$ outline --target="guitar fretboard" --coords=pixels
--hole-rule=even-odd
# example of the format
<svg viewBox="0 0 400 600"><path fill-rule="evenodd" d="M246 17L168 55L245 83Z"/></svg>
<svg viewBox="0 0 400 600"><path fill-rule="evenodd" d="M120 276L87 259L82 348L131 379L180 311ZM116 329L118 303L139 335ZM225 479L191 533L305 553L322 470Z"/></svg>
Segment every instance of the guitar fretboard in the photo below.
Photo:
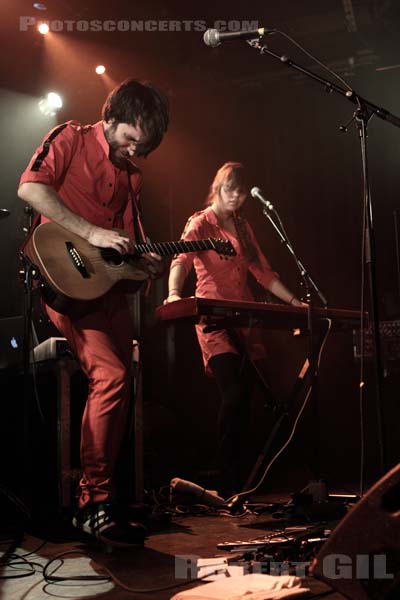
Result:
<svg viewBox="0 0 400 600"><path fill-rule="evenodd" d="M211 239L204 239L206 240L185 241L163 242L158 242L142 244L135 244L135 250L137 254L142 254L150 252L156 253L162 256L166 256L175 254L207 250L216 249Z"/></svg>

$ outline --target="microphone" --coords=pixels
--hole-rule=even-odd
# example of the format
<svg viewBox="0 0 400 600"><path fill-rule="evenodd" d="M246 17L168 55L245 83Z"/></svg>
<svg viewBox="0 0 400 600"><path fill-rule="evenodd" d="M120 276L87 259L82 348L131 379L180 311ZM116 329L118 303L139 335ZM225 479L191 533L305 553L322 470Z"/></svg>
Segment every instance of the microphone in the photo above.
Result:
<svg viewBox="0 0 400 600"><path fill-rule="evenodd" d="M214 47L220 45L222 41L227 41L239 39L253 39L262 37L267 34L275 33L275 30L262 27L255 30L246 30L231 32L221 32L216 29L209 29L204 33L203 38L204 42L207 46Z"/></svg>
<svg viewBox="0 0 400 600"><path fill-rule="evenodd" d="M257 187L253 187L250 192L250 193L253 198L257 198L264 206L266 208L271 211L274 210L272 203L265 199L262 194L261 190Z"/></svg>
<svg viewBox="0 0 400 600"><path fill-rule="evenodd" d="M170 488L172 493L185 494L194 495L199 504L206 504L218 508L224 505L225 500L216 494L194 483L178 478L173 478L170 483Z"/></svg>

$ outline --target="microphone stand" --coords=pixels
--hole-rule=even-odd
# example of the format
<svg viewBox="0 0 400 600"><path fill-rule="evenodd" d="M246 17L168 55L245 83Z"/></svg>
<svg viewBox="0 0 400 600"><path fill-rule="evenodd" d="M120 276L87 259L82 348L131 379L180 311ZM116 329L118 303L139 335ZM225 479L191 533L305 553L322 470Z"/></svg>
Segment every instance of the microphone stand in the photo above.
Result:
<svg viewBox="0 0 400 600"><path fill-rule="evenodd" d="M324 307L327 308L327 301L324 295L310 275L302 262L297 256L289 239L278 213L272 205L268 208L264 205L263 213L273 226L281 241L286 247L292 256L299 271L304 285L307 304L307 320L308 342L308 366L310 373L311 404L313 409L315 426L317 427L318 432L315 439L315 455L314 474L317 481L320 479L319 446L320 448L319 429L318 392L318 363L315 352L313 321L313 298L312 289L318 295ZM276 214L277 223L270 213Z"/></svg>
<svg viewBox="0 0 400 600"><path fill-rule="evenodd" d="M263 214L266 216L273 226L281 240L282 243L285 244L288 250L291 254L298 268L306 289L307 301L312 286L319 297L324 307L326 308L328 303L324 295L307 271L300 259L296 255L288 237L278 213L274 207L269 208L265 207L263 209ZM270 214L271 212L275 213L279 226L275 221Z"/></svg>
<svg viewBox="0 0 400 600"><path fill-rule="evenodd" d="M268 55L282 63L300 72L324 86L325 90L330 93L334 92L344 97L357 107L353 118L356 122L360 140L363 177L363 189L364 209L366 217L365 246L364 250L365 262L368 267L368 272L370 295L370 305L375 374L376 412L378 435L379 464L381 475L387 471L386 444L383 423L382 391L383 385L383 379L382 358L380 342L379 319L376 273L376 256L372 206L369 180L367 150L367 129L369 121L374 115L389 122L393 125L400 128L400 118L392 114L387 110L372 103L361 96L349 87L347 90L297 64L286 55L279 55L269 50L265 45L261 45L259 40L254 40L249 43L251 47L260 51L261 55ZM347 126L341 126L340 131L346 131Z"/></svg>

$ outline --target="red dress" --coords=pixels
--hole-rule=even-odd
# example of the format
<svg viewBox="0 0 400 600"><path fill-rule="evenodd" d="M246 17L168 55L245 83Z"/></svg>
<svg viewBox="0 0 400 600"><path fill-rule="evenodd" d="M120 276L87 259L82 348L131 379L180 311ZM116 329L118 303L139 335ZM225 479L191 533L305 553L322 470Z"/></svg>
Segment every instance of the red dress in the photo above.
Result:
<svg viewBox="0 0 400 600"><path fill-rule="evenodd" d="M278 277L261 251L250 225L246 222L247 229L251 242L256 250L256 259L249 263L247 262L237 238L228 231L221 227L211 206L196 213L190 217L181 238L188 241L211 237L227 239L231 242L237 253L235 257L225 257L211 251L195 253L182 254L174 258L170 267L179 264L184 268L187 275L193 265L197 276L196 293L197 297L243 301L255 301L247 283L247 272L250 271L260 285L267 289L273 279ZM219 330L204 334L204 325L201 323L195 326L206 369L210 358L215 355L230 352L237 354L238 350L233 343L226 330ZM242 328L236 330L252 359L258 359L265 356L265 352L261 337L258 329Z"/></svg>

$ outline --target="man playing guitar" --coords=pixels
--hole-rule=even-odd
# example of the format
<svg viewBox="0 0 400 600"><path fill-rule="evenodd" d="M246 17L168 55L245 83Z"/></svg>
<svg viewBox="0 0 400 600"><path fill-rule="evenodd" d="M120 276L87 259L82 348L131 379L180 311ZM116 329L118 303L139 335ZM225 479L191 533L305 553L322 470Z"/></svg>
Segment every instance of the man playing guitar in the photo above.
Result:
<svg viewBox="0 0 400 600"><path fill-rule="evenodd" d="M97 247L114 249L121 254L131 253L134 241L145 242L138 201L142 173L131 159L136 156L146 156L159 146L168 126L168 102L164 95L150 84L131 79L122 83L109 94L102 111L102 120L94 125L83 126L73 120L60 125L48 134L21 177L18 195L42 215L42 221L52 221ZM133 326L124 292L115 287L102 296L88 303L83 315L62 314L47 306L49 317L69 343L89 381L89 392L81 428L81 463L83 474L80 484L79 509L72 521L76 527L112 545L129 546L143 543L146 531L141 523L130 522L116 503L115 468L126 427L129 402L129 378L132 354ZM157 253L142 254L151 275L156 276L160 270L161 258Z"/></svg>

